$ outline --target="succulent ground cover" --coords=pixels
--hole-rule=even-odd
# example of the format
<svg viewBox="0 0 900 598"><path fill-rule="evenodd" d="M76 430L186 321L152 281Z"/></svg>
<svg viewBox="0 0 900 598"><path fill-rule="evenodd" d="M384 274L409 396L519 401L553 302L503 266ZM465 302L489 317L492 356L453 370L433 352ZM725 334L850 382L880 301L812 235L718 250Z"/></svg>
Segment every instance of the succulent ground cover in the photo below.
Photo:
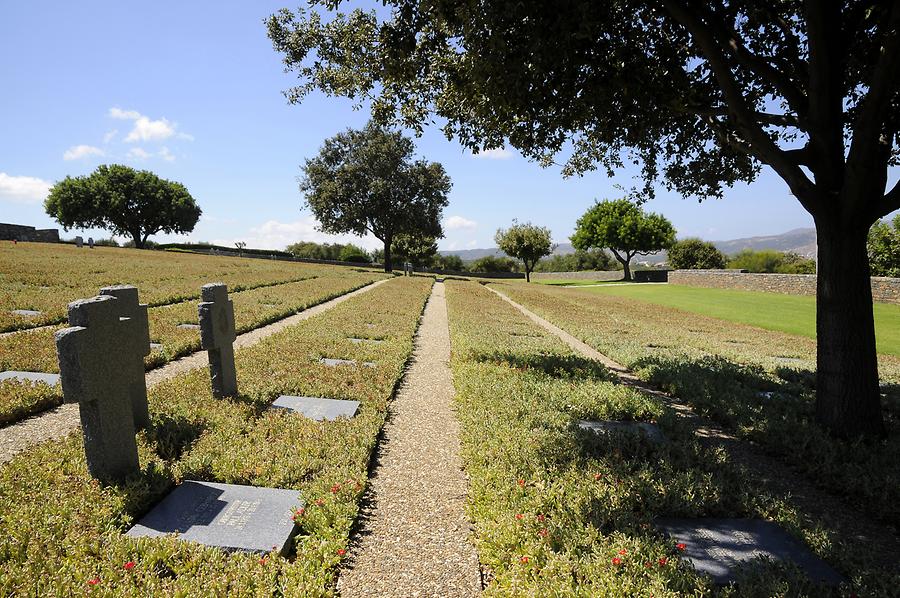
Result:
<svg viewBox="0 0 900 598"><path fill-rule="evenodd" d="M872 564L872 557L880 548L841 535L795 508L788 498L769 496L752 476L729 461L724 451L701 445L688 426L660 401L618 384L600 364L581 358L492 293L475 283L447 282L453 352L452 363L461 427L462 454L470 481L470 513L474 521L478 554L488 574L487 595L556 596L665 596L690 595L767 596L888 595L900 582L896 568L887 571ZM735 587L715 588L679 559L679 547L653 531L652 521L659 516L759 517L776 521L849 578L853 585L833 590L814 586L792 567L767 562L748 567ZM577 419L614 419L658 422L669 442L660 446L635 437L599 437L577 429Z"/></svg>
<svg viewBox="0 0 900 598"><path fill-rule="evenodd" d="M329 273L305 280L229 293L234 303L236 328L238 333L249 331L363 286L385 276L374 272L359 272L349 269L331 267ZM197 323L197 301L189 300L168 305L148 309L151 341L163 346L154 349L144 362L148 368L156 367L200 348L199 330L178 328L179 323ZM54 333L65 325L19 332L0 338L0 371L8 370L58 372ZM51 389L44 384L8 380L0 382L0 425L4 425L46 408L59 404L62 399L59 388ZM143 289L139 289L143 301Z"/></svg>
<svg viewBox="0 0 900 598"><path fill-rule="evenodd" d="M0 248L0 332L64 322L66 315L66 305L73 300L94 295L100 287L118 284L132 284L142 290L142 301L155 306L199 298L199 286L208 281L224 281L232 291L294 281L334 271L336 267L320 265L268 260L104 247L96 247L92 250L63 244L25 243L14 244L3 242ZM29 317L18 316L9 312L21 309L43 311L41 316Z"/></svg>
<svg viewBox="0 0 900 598"><path fill-rule="evenodd" d="M142 473L121 486L101 486L88 477L79 432L30 448L0 468L0 595L115 595L320 596L333 594L337 567L348 554L348 537L366 484L368 463L385 418L386 408L412 349L412 339L432 281L424 278L396 279L236 353L241 396L233 399L212 399L207 371L195 370L159 384L150 390L151 428L138 435ZM295 489L307 504L293 516L300 529L294 552L286 559L273 555L230 554L173 539L127 539L121 534L177 482L190 479ZM321 423L267 407L280 393L361 400L360 412L353 418ZM323 356L376 362L375 368L351 366L328 367L318 362ZM379 338L384 343L353 344L349 337Z"/></svg>
<svg viewBox="0 0 900 598"><path fill-rule="evenodd" d="M634 371L639 377L665 390L742 437L754 441L807 476L810 480L858 505L871 516L897 526L900 522L900 357L879 355L879 367L884 387L884 412L889 436L886 441L872 444L834 441L814 423L815 340L757 328L625 298L535 285L499 284L494 287Z"/></svg>

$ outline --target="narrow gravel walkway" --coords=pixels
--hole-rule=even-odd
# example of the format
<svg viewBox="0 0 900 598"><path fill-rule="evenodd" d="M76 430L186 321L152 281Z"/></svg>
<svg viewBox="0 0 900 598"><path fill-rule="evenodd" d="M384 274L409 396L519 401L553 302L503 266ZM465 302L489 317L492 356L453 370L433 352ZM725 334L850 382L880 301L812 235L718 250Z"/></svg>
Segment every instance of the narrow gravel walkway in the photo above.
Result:
<svg viewBox="0 0 900 598"><path fill-rule="evenodd" d="M713 422L696 414L690 406L680 402L676 398L653 387L637 377L625 367L491 287L485 286L537 324L558 337L569 346L586 357L599 361L616 374L623 384L659 397L672 409L690 423L702 445L724 449L732 462L745 468L751 473L756 483L773 496L786 497L808 523L817 526L824 524L840 537L852 538L859 543L878 545L881 549L875 558L881 566L894 567L900 558L900 537L892 526L871 519L840 497L818 487L784 463L769 457L754 443L740 439L725 431Z"/></svg>
<svg viewBox="0 0 900 598"><path fill-rule="evenodd" d="M337 584L341 597L374 596L419 597L465 597L478 595L481 590L479 562L474 547L470 542L471 526L464 512L467 490L467 481L459 454L459 426L452 408L454 392L449 364L450 341L443 283L436 283L417 332L412 362L399 391L389 408L389 416L376 458L377 465L371 481L361 519L361 529L351 549L351 561Z"/></svg>
<svg viewBox="0 0 900 598"><path fill-rule="evenodd" d="M65 404L0 429L0 464L7 462L19 452L35 444L64 435L80 425L78 404ZM268 325L252 330L237 337L234 343L235 350L249 346L288 327L315 316L332 308L341 303L370 290L386 282L391 279L383 279L340 296ZM171 362L162 367L147 372L146 381L148 388L184 372L209 365L206 351L199 351Z"/></svg>

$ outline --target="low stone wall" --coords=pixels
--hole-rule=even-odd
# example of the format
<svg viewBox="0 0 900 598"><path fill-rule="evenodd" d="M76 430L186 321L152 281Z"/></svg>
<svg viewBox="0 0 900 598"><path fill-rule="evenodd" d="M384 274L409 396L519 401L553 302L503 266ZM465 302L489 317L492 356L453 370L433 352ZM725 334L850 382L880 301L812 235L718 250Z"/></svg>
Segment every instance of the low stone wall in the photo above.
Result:
<svg viewBox="0 0 900 598"><path fill-rule="evenodd" d="M5 223L0 223L0 240L13 240L27 242L60 242L58 229L39 229L29 226Z"/></svg>
<svg viewBox="0 0 900 598"><path fill-rule="evenodd" d="M670 284L711 288L725 288L786 294L816 296L816 275L794 274L768 274L748 273L737 270L674 270L669 272L668 280ZM900 304L900 278L873 277L871 280L873 299L878 302Z"/></svg>
<svg viewBox="0 0 900 598"><path fill-rule="evenodd" d="M608 281L621 280L624 275L621 269L616 271L588 271L566 272L532 272L532 279L537 280L559 279Z"/></svg>

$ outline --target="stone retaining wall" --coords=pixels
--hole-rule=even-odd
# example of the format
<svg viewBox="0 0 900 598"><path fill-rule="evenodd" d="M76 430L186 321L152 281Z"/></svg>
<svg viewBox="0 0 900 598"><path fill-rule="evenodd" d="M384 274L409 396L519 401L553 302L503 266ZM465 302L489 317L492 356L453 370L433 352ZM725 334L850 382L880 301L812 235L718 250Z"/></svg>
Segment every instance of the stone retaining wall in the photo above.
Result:
<svg viewBox="0 0 900 598"><path fill-rule="evenodd" d="M668 280L670 284L711 288L725 288L786 294L816 296L816 275L792 274L769 274L747 273L736 270L674 270L669 272ZM900 304L900 278L872 277L871 282L874 301L888 303Z"/></svg>
<svg viewBox="0 0 900 598"><path fill-rule="evenodd" d="M0 240L13 240L27 242L60 242L58 229L39 229L29 226L5 223L0 223Z"/></svg>

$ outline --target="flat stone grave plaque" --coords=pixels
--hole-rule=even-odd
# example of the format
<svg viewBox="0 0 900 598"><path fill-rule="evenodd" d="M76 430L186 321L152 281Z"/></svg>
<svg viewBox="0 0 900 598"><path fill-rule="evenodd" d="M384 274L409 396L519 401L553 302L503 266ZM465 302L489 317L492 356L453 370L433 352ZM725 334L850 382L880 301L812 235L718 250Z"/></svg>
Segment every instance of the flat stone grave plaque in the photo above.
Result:
<svg viewBox="0 0 900 598"><path fill-rule="evenodd" d="M321 358L320 362L327 366L332 367L350 365L356 365L359 363L355 360L340 359L330 358ZM362 365L366 367L376 367L376 363L372 362L363 362Z"/></svg>
<svg viewBox="0 0 900 598"><path fill-rule="evenodd" d="M325 398L282 395L272 404L273 407L291 410L301 414L310 419L317 421L333 421L340 417L352 418L356 413L360 404L360 401L329 399Z"/></svg>
<svg viewBox="0 0 900 598"><path fill-rule="evenodd" d="M32 317L42 315L43 312L36 310L21 309L11 310L11 314L27 317Z"/></svg>
<svg viewBox="0 0 900 598"><path fill-rule="evenodd" d="M381 344L385 341L379 339L363 338L350 337L349 339L352 343L356 344L369 343L377 345Z"/></svg>
<svg viewBox="0 0 900 598"><path fill-rule="evenodd" d="M709 575L717 584L724 585L736 580L736 570L740 565L762 556L775 560L792 562L801 568L814 582L837 585L846 580L841 575L776 524L768 521L752 519L726 519L704 518L700 519L659 519L654 524L675 542L686 544L681 556L691 562L698 573Z"/></svg>
<svg viewBox="0 0 900 598"><path fill-rule="evenodd" d="M194 329L199 330L201 325L197 324L187 323L181 323L183 324L178 324L177 327L183 329Z"/></svg>
<svg viewBox="0 0 900 598"><path fill-rule="evenodd" d="M656 425L644 422L628 422L601 420L595 421L579 420L578 423L579 428L599 434L621 433L622 434L636 434L645 437L652 442L657 444L665 442L665 438L661 430Z"/></svg>
<svg viewBox="0 0 900 598"><path fill-rule="evenodd" d="M162 349L163 345L160 343L154 342L150 342L149 347L150 345L151 350Z"/></svg>
<svg viewBox="0 0 900 598"><path fill-rule="evenodd" d="M177 532L179 539L221 548L227 551L240 551L264 553L275 550L284 555L288 554L290 541L296 530L292 517L297 508L304 506L298 491L293 490L195 481L186 481L177 487L125 534L130 537L158 537Z"/></svg>
<svg viewBox="0 0 900 598"><path fill-rule="evenodd" d="M35 372L15 371L5 371L0 373L0 380L13 379L24 381L42 382L52 386L56 385L59 381L59 374Z"/></svg>

